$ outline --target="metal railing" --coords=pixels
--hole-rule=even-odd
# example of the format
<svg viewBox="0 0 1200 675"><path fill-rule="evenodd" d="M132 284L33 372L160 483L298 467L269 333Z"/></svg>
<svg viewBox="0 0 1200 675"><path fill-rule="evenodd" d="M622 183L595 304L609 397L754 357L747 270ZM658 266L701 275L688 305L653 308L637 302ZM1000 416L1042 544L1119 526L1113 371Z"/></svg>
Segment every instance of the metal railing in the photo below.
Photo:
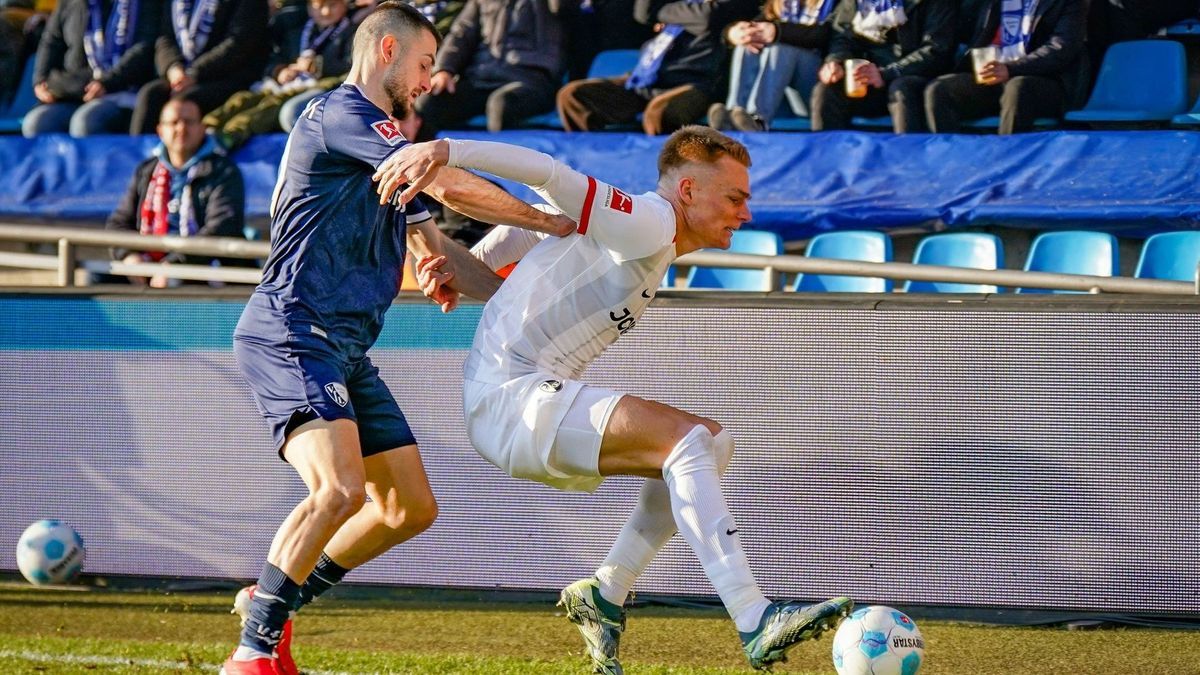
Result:
<svg viewBox="0 0 1200 675"><path fill-rule="evenodd" d="M148 276L163 275L169 278L255 284L261 279L261 270L177 264L164 265L153 263L129 264L99 260L80 263L77 256L79 246L113 247L144 251L162 251L245 259L266 259L270 244L233 238L154 236L100 230L0 223L0 241L57 244L57 255L5 252L0 252L0 267L57 270L57 286L74 286L75 271L82 266L90 271L121 275ZM791 255L770 256L710 251L697 251L678 258L679 265L766 270L771 281L771 291L779 290L779 272L794 274L820 274L989 285L1089 292L1188 295L1200 294L1200 265L1193 282L1092 276L1012 270L989 270L889 262L881 263L815 258Z"/></svg>

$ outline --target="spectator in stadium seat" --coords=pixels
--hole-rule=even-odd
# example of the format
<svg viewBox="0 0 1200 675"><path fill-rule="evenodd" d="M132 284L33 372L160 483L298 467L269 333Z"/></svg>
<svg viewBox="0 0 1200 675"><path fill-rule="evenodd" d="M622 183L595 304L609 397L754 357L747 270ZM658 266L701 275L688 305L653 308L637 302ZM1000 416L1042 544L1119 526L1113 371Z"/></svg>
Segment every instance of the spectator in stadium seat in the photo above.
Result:
<svg viewBox="0 0 1200 675"><path fill-rule="evenodd" d="M1087 7L1087 45L1090 63L1099 66L1109 45L1116 42L1143 39L1164 27L1191 18L1200 18L1200 0L1091 0Z"/></svg>
<svg viewBox="0 0 1200 675"><path fill-rule="evenodd" d="M51 15L39 42L34 73L34 93L40 104L26 115L22 123L22 134L28 138L44 133L70 132L75 137L122 131L128 126L138 88L153 77L153 43L158 34L162 5L160 0L62 0Z"/></svg>
<svg viewBox="0 0 1200 675"><path fill-rule="evenodd" d="M653 35L652 28L635 20L634 15L635 0L563 0L562 11L566 34L566 59L568 80L577 80L586 78L596 55L603 51L614 50L636 49Z"/></svg>
<svg viewBox="0 0 1200 675"><path fill-rule="evenodd" d="M849 128L853 116L875 116L890 113L895 133L924 131L923 92L928 80L949 70L955 44L955 0L840 0L835 12L830 48L812 93L812 130L817 131ZM859 98L847 97L844 82L845 77L852 77L867 87L866 96ZM867 60L853 73L845 73L844 62L852 58Z"/></svg>
<svg viewBox="0 0 1200 675"><path fill-rule="evenodd" d="M131 134L153 133L162 106L173 94L183 93L198 104L203 114L216 108L236 92L248 88L261 73L270 50L267 1L263 0L165 0L161 31L155 45L155 66L160 77L144 85L139 92L130 128Z"/></svg>
<svg viewBox="0 0 1200 675"><path fill-rule="evenodd" d="M440 129L457 127L475 115L486 114L488 131L496 131L513 127L522 120L551 110L564 67L562 27L559 0L470 0L454 21L437 58L430 92L417 100L416 111L421 120L419 137L432 138Z"/></svg>
<svg viewBox="0 0 1200 675"><path fill-rule="evenodd" d="M960 60L960 72L941 76L928 85L925 91L925 109L930 130L937 133L958 131L963 121L995 115L1000 115L999 133L1003 135L1033 130L1036 118L1060 117L1069 107L1081 102L1086 95L1087 71L1084 37L1086 0L1041 0L1033 6L1028 16L1022 15L1022 0L991 0L978 16L975 33L968 47L995 45L1000 48L1000 59L986 66L982 73L987 84L977 84L969 53ZM1011 34L1002 28L1003 14L1013 13L1012 23L1024 27Z"/></svg>
<svg viewBox="0 0 1200 675"><path fill-rule="evenodd" d="M308 4L308 20L291 30L283 30L268 63L264 78L249 89L235 94L221 106L204 117L204 125L213 130L228 150L239 148L251 135L281 131L281 117L284 107L288 107L288 117L293 121L307 101L341 84L350 68L354 29L348 14L347 0L311 0Z"/></svg>
<svg viewBox="0 0 1200 675"><path fill-rule="evenodd" d="M732 23L754 17L759 10L756 0L707 0L702 2L689 0L636 0L635 17L640 23L659 26L658 34L643 45L638 64L629 75L612 78L593 78L570 82L557 93L557 107L566 131L599 131L610 125L633 123L641 113L643 130L650 135L666 134L699 120L718 95L719 72L724 58L722 30Z"/></svg>
<svg viewBox="0 0 1200 675"><path fill-rule="evenodd" d="M709 124L715 128L748 131L766 131L785 96L796 115L808 117L809 113L809 97L830 38L830 19L837 0L768 0L761 15L753 21L737 22L726 30L726 39L734 48L727 102L713 104L709 110Z"/></svg>
<svg viewBox="0 0 1200 675"><path fill-rule="evenodd" d="M154 150L154 156L138 166L126 192L106 223L107 230L139 232L146 235L212 236L242 237L244 225L244 184L239 168L221 153L219 144L205 133L199 106L183 94L172 97L162 109L158 132L161 142ZM170 253L142 252L114 249L112 258L128 263L152 262L198 264L212 264L213 258ZM154 276L148 280L150 286L161 289L169 284L166 276ZM130 282L144 284L148 281L141 277L131 277Z"/></svg>

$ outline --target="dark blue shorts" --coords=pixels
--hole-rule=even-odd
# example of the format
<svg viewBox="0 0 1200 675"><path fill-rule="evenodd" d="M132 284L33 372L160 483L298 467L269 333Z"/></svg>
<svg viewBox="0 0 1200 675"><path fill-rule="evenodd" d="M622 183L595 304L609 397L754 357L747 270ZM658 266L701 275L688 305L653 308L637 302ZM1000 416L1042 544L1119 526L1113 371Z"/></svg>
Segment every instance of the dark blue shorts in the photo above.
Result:
<svg viewBox="0 0 1200 675"><path fill-rule="evenodd" d="M232 346L240 370L253 393L257 406L270 425L276 448L281 455L288 433L301 425L319 418L327 420L350 419L357 423L363 457L416 443L409 424L390 391L379 376L379 371L366 356L358 362L346 362L326 340L315 335L293 336L283 343L275 343L237 334Z"/></svg>

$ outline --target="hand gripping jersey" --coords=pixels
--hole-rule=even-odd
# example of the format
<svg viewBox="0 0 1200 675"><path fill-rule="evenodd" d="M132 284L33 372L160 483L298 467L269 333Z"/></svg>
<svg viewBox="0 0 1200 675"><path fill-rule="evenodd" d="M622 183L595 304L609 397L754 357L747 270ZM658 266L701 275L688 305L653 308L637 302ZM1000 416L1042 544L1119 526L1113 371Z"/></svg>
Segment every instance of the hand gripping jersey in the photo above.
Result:
<svg viewBox="0 0 1200 675"><path fill-rule="evenodd" d="M478 169L528 184L556 209L578 221L578 232L559 239L505 226L495 228L474 250L493 270L520 259L518 266L485 307L465 369L465 377L478 382L504 382L531 372L546 372L568 379L579 379L586 367L625 332L631 330L659 287L668 266L675 258L675 216L672 205L655 193L631 195L563 165L541 152L490 143L452 141L450 164Z"/></svg>

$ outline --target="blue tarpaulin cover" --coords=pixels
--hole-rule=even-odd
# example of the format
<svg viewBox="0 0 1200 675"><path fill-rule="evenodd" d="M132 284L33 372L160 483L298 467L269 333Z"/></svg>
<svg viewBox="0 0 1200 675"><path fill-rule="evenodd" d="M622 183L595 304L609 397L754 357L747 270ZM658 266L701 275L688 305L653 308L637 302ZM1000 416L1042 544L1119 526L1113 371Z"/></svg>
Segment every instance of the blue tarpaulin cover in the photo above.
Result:
<svg viewBox="0 0 1200 675"><path fill-rule="evenodd" d="M848 132L801 134L748 134L738 136L752 152L753 227L777 231L787 239L798 239L834 229L891 229L899 227L957 227L991 225L1044 229L1080 227L1133 235L1200 225L1200 131L1060 131L1010 136L924 135ZM102 220L117 203L136 165L156 143L154 137L103 136L77 140L59 134L34 138L0 137L0 215ZM629 133L578 133L515 131L502 133L452 132L453 137L504 141L542 150L597 178L637 193L655 188L656 156L664 139ZM257 137L234 156L246 179L248 216L265 217L285 139L284 135ZM505 182L514 194L534 200L531 190Z"/></svg>

